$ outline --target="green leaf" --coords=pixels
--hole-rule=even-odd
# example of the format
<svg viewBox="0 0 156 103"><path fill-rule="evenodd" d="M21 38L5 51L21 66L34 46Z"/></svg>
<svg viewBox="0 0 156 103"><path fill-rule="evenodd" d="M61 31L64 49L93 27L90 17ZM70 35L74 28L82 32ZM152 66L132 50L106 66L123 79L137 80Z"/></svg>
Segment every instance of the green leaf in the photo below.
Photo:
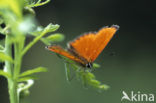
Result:
<svg viewBox="0 0 156 103"><path fill-rule="evenodd" d="M31 70L28 70L20 74L20 77L28 76L34 74L34 73L45 72L47 71L47 69L43 67L39 67Z"/></svg>
<svg viewBox="0 0 156 103"><path fill-rule="evenodd" d="M100 65L96 63L93 63L93 68L100 68Z"/></svg>
<svg viewBox="0 0 156 103"><path fill-rule="evenodd" d="M1 44L0 46L0 50L4 50L4 48Z"/></svg>
<svg viewBox="0 0 156 103"><path fill-rule="evenodd" d="M45 38L47 39L51 42L59 42L64 40L64 35L59 33L55 33L57 34L53 34Z"/></svg>
<svg viewBox="0 0 156 103"><path fill-rule="evenodd" d="M9 56L5 54L2 52L0 52L0 61L5 61L6 60L12 62L13 62L13 59Z"/></svg>
<svg viewBox="0 0 156 103"><path fill-rule="evenodd" d="M87 83L88 85L100 90L107 90L109 87L106 85L101 84L101 82L97 80L96 79L93 73L89 72L90 71L85 71L84 76L85 74L85 78L83 78L83 81L86 81L86 85Z"/></svg>
<svg viewBox="0 0 156 103"><path fill-rule="evenodd" d="M18 79L18 82L24 82L31 79L33 80L38 79L37 76L33 76L35 75L31 76L28 76L22 77Z"/></svg>
<svg viewBox="0 0 156 103"><path fill-rule="evenodd" d="M100 81L96 80L95 75L92 73L91 73L89 69L80 67L75 64L70 64L74 70L77 76L78 80L81 80L83 85L86 87L89 87L87 86L92 87L99 90L106 90L110 87L106 85L101 83Z"/></svg>
<svg viewBox="0 0 156 103"><path fill-rule="evenodd" d="M64 35L63 35L59 33L55 33L57 34L53 34L45 38L41 38L41 40L44 44L49 45L51 45L51 43L56 42L60 42L64 40Z"/></svg>
<svg viewBox="0 0 156 103"><path fill-rule="evenodd" d="M48 39L44 38L41 38L41 41L46 45L51 45L51 43Z"/></svg>
<svg viewBox="0 0 156 103"><path fill-rule="evenodd" d="M4 35L8 34L9 32L9 30L10 26L6 26L5 28L1 28L0 26L0 33Z"/></svg>
<svg viewBox="0 0 156 103"><path fill-rule="evenodd" d="M29 12L30 14L35 15L35 13L34 9L33 9L30 7L24 7L24 10Z"/></svg>
<svg viewBox="0 0 156 103"><path fill-rule="evenodd" d="M87 88L88 85L87 80L87 76L83 73L85 72L80 72L80 78L82 81L83 86Z"/></svg>
<svg viewBox="0 0 156 103"><path fill-rule="evenodd" d="M48 33L56 31L60 26L58 24L54 24L56 25L50 23L44 30L47 34Z"/></svg>
<svg viewBox="0 0 156 103"><path fill-rule="evenodd" d="M45 29L41 26L39 26L36 28L37 29L32 32L30 32L31 35L36 36L40 35L43 31Z"/></svg>
<svg viewBox="0 0 156 103"><path fill-rule="evenodd" d="M48 32L52 32L58 29L59 27L59 25L57 24L54 25L50 23L46 28L45 26L45 30L44 28L40 33L39 31L39 35L36 36L33 40L34 41L32 41L26 46L22 52L22 56L23 55L36 43L40 40L42 39L40 38L43 38ZM31 34L33 35L33 31Z"/></svg>
<svg viewBox="0 0 156 103"><path fill-rule="evenodd" d="M3 76L7 78L11 78L11 75L6 72L5 72L2 70L0 70L0 76Z"/></svg>
<svg viewBox="0 0 156 103"><path fill-rule="evenodd" d="M27 5L27 7L31 7L32 8L32 7L38 7L38 6L41 6L46 4L51 1L50 0L46 0L46 1L42 2L43 0L38 0L37 2L34 1L34 2L30 2L29 5ZM27 4L28 4L28 3Z"/></svg>
<svg viewBox="0 0 156 103"><path fill-rule="evenodd" d="M37 29L32 32L30 32L31 35L36 36L40 35L41 33L45 34L56 31L59 27L59 25L57 24L53 24L51 23L44 28L41 26L39 26L36 28ZM44 35L43 34L43 36L44 36Z"/></svg>
<svg viewBox="0 0 156 103"><path fill-rule="evenodd" d="M106 90L110 88L108 85L102 84L104 85L100 85L98 88L101 90Z"/></svg>

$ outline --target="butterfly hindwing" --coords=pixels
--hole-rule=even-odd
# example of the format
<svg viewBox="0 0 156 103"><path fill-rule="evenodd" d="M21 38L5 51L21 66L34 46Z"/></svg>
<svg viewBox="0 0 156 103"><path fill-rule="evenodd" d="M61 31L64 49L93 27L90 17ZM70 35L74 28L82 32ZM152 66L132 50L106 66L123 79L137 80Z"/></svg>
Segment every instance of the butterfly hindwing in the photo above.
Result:
<svg viewBox="0 0 156 103"><path fill-rule="evenodd" d="M78 63L84 64L84 62L80 59L69 52L65 50L61 47L56 45L52 46L48 46L47 48L52 51L58 54L68 58Z"/></svg>

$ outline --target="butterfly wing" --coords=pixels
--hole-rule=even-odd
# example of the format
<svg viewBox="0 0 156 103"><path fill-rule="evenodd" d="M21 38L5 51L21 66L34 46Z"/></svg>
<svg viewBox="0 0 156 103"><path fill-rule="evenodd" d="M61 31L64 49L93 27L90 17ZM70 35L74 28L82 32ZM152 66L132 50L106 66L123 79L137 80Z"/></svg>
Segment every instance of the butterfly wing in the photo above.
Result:
<svg viewBox="0 0 156 103"><path fill-rule="evenodd" d="M62 47L58 46L54 45L56 46L49 46L47 47L49 50L54 52L58 54L66 57L74 61L79 63L84 64L82 60L73 55L69 52L63 49Z"/></svg>
<svg viewBox="0 0 156 103"><path fill-rule="evenodd" d="M81 36L72 42L69 43L69 44L80 56L85 58L87 61L92 62L93 62L106 46L113 36L118 29L120 27L116 25L112 25L114 26L108 27L103 28L96 33L89 33L82 36Z"/></svg>

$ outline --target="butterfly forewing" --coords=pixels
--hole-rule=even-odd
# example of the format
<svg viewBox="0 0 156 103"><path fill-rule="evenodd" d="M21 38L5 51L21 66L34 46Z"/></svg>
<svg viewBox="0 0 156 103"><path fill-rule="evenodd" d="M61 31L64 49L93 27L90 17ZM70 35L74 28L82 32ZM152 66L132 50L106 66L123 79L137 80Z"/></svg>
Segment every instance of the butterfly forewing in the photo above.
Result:
<svg viewBox="0 0 156 103"><path fill-rule="evenodd" d="M89 33L82 36L81 36L72 42L69 43L70 46L75 49L75 51L79 53L80 56L84 58L89 62L93 62L106 46L113 36L117 30L118 28L118 26L114 25L111 27L107 27L103 28L96 33Z"/></svg>

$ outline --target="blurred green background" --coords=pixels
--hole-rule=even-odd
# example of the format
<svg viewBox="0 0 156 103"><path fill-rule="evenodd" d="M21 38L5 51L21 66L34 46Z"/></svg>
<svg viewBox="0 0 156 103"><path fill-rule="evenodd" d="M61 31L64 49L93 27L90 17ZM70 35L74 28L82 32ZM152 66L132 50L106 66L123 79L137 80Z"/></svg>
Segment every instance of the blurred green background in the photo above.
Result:
<svg viewBox="0 0 156 103"><path fill-rule="evenodd" d="M119 30L105 49L95 61L102 66L94 72L98 80L105 84L109 85L111 88L108 90L100 93L93 89L86 89L82 86L81 82L75 79L74 78L70 84L66 81L64 65L63 61L51 52L46 50L45 49L45 45L39 42L25 55L23 63L22 70L34 68L40 66L44 66L48 68L48 72L39 74L40 78L39 80L35 81L35 85L31 89L31 94L23 100L22 99L21 103L121 103L121 98L122 96L122 91L125 91L129 94L131 91L145 93L147 94L152 93L156 95L156 35L155 31L156 19L156 13L154 12L155 6L154 0L149 1L145 0L52 0L50 3L41 7L35 8L37 18L40 24L46 26L51 22L55 24L59 24L61 27L57 32L65 34L66 40L59 44L65 47L67 42L82 34L86 32L92 31L96 31L105 26L110 26L116 24L120 26ZM0 103L9 103L8 99L7 88L7 83L4 78L0 78ZM129 102L125 100L122 103L136 103L134 102ZM33 39L32 37L28 37L27 42ZM144 101L138 103L149 103Z"/></svg>

